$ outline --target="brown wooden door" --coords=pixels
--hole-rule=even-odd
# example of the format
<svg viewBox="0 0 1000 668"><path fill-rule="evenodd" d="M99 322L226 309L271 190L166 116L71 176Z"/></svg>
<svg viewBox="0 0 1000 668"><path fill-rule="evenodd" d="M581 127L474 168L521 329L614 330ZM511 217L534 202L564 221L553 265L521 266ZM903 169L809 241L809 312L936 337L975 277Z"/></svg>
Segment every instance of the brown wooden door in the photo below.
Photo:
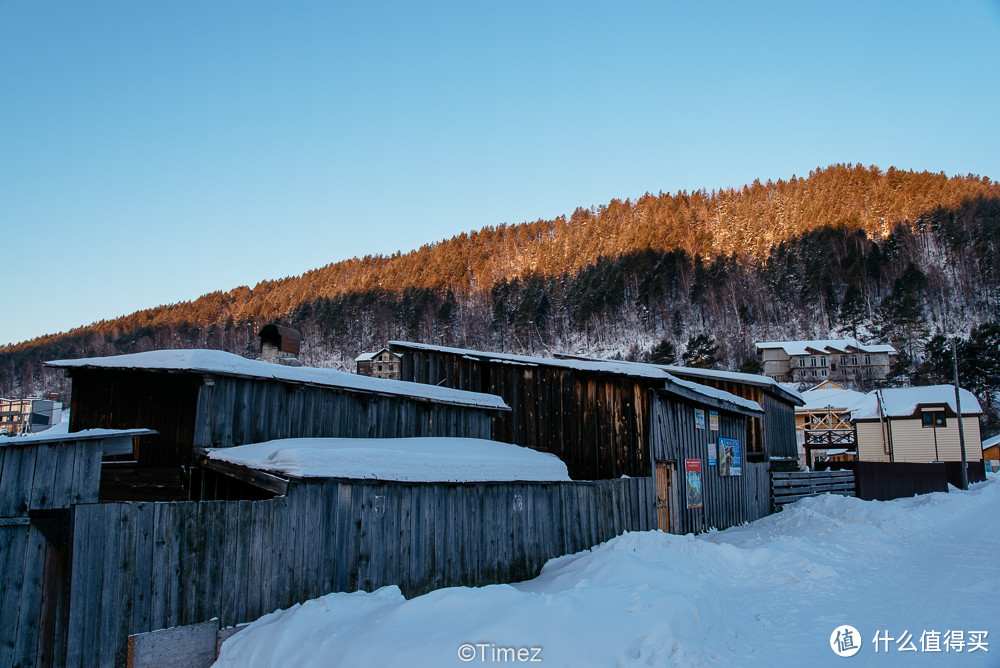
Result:
<svg viewBox="0 0 1000 668"><path fill-rule="evenodd" d="M676 466L674 462L656 461L656 499L657 525L660 530L670 533L672 529L671 523L673 519L672 513L676 507L675 494Z"/></svg>

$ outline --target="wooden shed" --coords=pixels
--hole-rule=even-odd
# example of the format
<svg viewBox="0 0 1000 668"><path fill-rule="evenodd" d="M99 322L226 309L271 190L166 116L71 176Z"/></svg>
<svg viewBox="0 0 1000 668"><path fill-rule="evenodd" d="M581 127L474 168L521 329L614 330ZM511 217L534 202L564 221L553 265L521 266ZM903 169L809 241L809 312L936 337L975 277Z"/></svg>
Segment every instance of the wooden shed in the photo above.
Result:
<svg viewBox="0 0 1000 668"><path fill-rule="evenodd" d="M365 377L329 369L294 367L251 360L216 350L166 350L109 357L54 361L46 365L65 369L72 381L70 432L91 428L151 428L158 433L137 438L134 452L123 456L102 475L101 499L177 500L190 498L200 472L193 467L192 453L195 448L229 447L281 438L310 437L363 437L454 436L489 438L491 416L509 410L499 397L420 384Z"/></svg>
<svg viewBox="0 0 1000 668"><path fill-rule="evenodd" d="M65 640L70 618L71 591L69 586L73 537L72 507L97 502L102 457L131 449L131 439L149 434L149 430L89 430L71 434L60 432L59 427L34 435L0 438L0 667L66 665L68 649Z"/></svg>
<svg viewBox="0 0 1000 668"><path fill-rule="evenodd" d="M762 375L670 365L640 365L651 366L664 370L673 377L722 390L733 395L756 402L763 410L763 416L751 418L748 424L746 455L750 461L768 461L779 467L796 468L798 456L795 426L795 408L806 403L800 393L785 387L773 379ZM599 360L594 358L556 354L559 358ZM611 360L600 360L615 365L630 363Z"/></svg>
<svg viewBox="0 0 1000 668"><path fill-rule="evenodd" d="M403 379L500 395L513 411L493 416L493 438L555 454L565 461L574 480L613 479L623 477L655 477L656 495L633 503L654 505L659 513L658 527L664 530L683 533L716 527L721 528L756 519L771 512L767 453L753 461L747 457L748 434L753 434L753 420L762 420L764 412L758 403L722 390L680 379L657 366L604 360L530 357L394 341L389 348L402 356ZM720 469L720 450L739 458L739 467ZM764 448L758 440L753 447Z"/></svg>

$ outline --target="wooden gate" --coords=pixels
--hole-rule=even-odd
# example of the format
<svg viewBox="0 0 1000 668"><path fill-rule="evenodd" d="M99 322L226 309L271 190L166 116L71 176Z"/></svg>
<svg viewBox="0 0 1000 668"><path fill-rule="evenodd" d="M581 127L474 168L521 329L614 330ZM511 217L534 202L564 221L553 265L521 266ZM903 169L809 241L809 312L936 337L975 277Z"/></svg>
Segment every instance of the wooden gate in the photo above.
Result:
<svg viewBox="0 0 1000 668"><path fill-rule="evenodd" d="M673 533L677 519L675 515L677 506L676 485L676 462L658 461L656 463L656 500L655 504L657 516L657 527L664 532Z"/></svg>

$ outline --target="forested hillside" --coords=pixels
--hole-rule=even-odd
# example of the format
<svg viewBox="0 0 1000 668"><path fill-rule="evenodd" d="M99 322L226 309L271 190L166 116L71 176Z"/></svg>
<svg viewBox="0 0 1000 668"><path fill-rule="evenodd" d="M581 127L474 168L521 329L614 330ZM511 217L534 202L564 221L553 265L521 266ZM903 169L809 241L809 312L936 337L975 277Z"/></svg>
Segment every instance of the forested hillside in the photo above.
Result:
<svg viewBox="0 0 1000 668"><path fill-rule="evenodd" d="M957 332L967 339L1000 318L1000 187L988 179L838 165L795 178L723 191L647 195L635 201L615 201L552 220L485 228L406 253L347 260L294 277L208 294L195 301L165 306L0 349L0 392L6 395L62 388L63 381L39 366L46 359L113 354L167 347L214 347L252 356L259 326L270 320L303 330L305 362L350 369L353 356L397 338L521 352L568 350L635 358L696 356L706 345L720 367L753 369L753 341L846 334L887 339L906 352L895 382L908 382L928 371L926 344L935 334Z"/></svg>

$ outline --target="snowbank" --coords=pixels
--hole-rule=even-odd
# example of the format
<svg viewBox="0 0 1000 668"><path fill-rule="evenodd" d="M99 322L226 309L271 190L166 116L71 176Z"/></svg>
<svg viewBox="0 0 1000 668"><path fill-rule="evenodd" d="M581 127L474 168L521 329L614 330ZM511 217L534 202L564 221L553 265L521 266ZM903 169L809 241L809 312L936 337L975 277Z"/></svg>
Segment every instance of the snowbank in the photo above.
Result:
<svg viewBox="0 0 1000 668"><path fill-rule="evenodd" d="M210 458L269 472L295 477L346 478L418 482L535 481L570 481L565 464L557 456L510 444L469 438L418 437L414 438L368 439L310 438L276 440L263 443L208 450Z"/></svg>
<svg viewBox="0 0 1000 668"><path fill-rule="evenodd" d="M551 560L536 579L513 585L442 589L407 601L394 586L371 593L332 594L265 616L225 643L217 666L460 666L459 651L475 665L499 663L497 650L525 648L547 666L847 666L830 648L833 629L847 623L860 630L863 646L852 665L892 666L937 665L981 666L998 664L995 582L1000 578L1000 485L994 479L967 492L940 493L889 502L870 502L830 495L802 500L759 522L697 537L648 532L627 534L584 552ZM922 633L990 631L988 651L921 652ZM885 651L875 652L873 637L880 631L892 638ZM900 651L897 639L908 633L917 651Z"/></svg>

